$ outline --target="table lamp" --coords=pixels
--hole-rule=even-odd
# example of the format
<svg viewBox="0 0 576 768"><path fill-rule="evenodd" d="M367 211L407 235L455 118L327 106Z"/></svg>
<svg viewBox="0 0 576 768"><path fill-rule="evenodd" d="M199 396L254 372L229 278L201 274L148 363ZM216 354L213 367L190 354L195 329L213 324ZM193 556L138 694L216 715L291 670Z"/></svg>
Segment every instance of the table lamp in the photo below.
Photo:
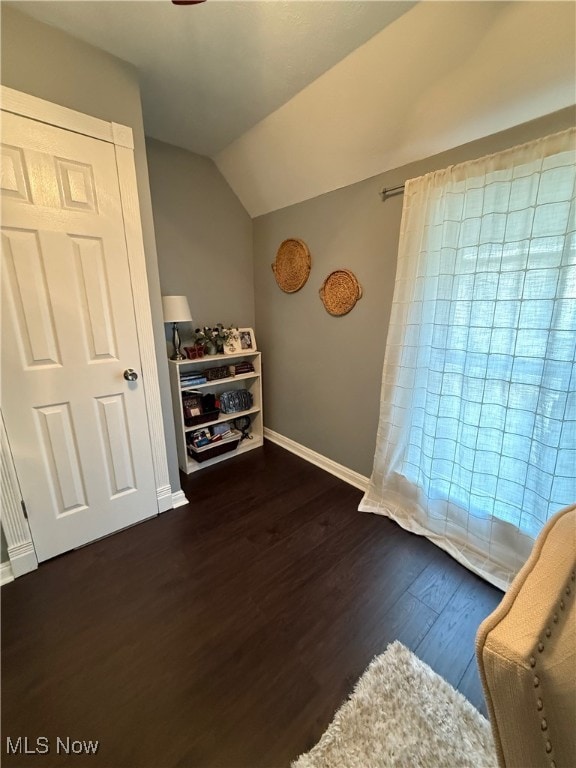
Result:
<svg viewBox="0 0 576 768"><path fill-rule="evenodd" d="M187 298L186 296L162 296L164 323L172 323L174 354L169 359L179 361L187 358L181 352L181 342L178 330L178 322L192 322L192 318Z"/></svg>

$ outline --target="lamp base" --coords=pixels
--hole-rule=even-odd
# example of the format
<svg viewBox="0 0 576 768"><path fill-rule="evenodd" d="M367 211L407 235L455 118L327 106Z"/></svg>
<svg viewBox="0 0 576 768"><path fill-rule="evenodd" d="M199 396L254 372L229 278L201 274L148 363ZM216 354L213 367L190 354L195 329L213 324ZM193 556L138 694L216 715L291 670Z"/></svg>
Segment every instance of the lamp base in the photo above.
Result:
<svg viewBox="0 0 576 768"><path fill-rule="evenodd" d="M173 339L174 353L169 360L178 361L187 360L186 356L181 353L181 342L178 330L177 324L175 321L173 324Z"/></svg>

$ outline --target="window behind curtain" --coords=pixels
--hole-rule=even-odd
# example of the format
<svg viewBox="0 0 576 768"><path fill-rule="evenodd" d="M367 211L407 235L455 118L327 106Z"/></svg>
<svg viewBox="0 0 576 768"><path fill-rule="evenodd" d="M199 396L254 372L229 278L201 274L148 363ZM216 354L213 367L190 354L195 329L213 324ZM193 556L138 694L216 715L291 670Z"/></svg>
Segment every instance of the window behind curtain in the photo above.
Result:
<svg viewBox="0 0 576 768"><path fill-rule="evenodd" d="M393 515L399 507L403 525L410 515L435 534L455 538L459 549L473 548L478 558L490 560L501 547L493 535L499 531L504 539L510 532L493 522L508 524L532 541L551 514L576 499L576 267L575 206L576 173L573 130L496 155L429 175L407 185L395 296L384 369L379 436L371 487L360 508ZM519 557L511 568L515 572L526 552Z"/></svg>

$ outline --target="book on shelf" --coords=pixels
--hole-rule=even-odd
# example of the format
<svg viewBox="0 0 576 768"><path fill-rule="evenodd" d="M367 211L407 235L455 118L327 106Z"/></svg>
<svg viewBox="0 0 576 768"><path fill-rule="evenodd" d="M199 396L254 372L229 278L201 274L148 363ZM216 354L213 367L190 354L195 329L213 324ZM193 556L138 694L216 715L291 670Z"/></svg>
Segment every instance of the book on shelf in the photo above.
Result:
<svg viewBox="0 0 576 768"><path fill-rule="evenodd" d="M254 367L252 363L248 361L243 361L230 367L233 368L233 375L240 375L254 372Z"/></svg>
<svg viewBox="0 0 576 768"><path fill-rule="evenodd" d="M205 448L210 445L228 442L232 440L238 440L239 436L239 432L229 428L225 431L215 431L211 428L204 428L193 431L187 439L188 443L193 445L195 449Z"/></svg>
<svg viewBox="0 0 576 768"><path fill-rule="evenodd" d="M187 377L185 378L181 377L180 381L181 387L192 387L197 386L201 384L207 383L206 377L202 376L198 376L194 377Z"/></svg>

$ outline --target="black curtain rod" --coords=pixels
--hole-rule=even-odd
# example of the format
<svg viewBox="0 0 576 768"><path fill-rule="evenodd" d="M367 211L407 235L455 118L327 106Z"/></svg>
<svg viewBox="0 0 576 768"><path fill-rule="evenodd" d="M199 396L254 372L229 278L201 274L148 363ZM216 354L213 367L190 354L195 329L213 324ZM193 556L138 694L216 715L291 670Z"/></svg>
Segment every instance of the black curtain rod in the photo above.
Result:
<svg viewBox="0 0 576 768"><path fill-rule="evenodd" d="M404 184L389 188L383 188L380 193L382 200L385 200L389 196L400 194L404 192L405 185Z"/></svg>

